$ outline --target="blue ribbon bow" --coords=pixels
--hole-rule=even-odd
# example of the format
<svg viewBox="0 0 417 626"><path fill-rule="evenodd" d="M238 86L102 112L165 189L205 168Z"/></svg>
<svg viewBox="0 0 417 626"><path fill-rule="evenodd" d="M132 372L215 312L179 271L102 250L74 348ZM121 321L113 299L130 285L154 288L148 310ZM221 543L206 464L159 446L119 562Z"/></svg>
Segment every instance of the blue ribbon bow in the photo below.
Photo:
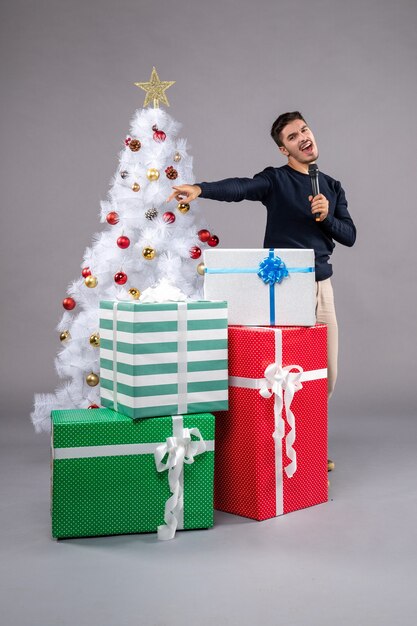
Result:
<svg viewBox="0 0 417 626"><path fill-rule="evenodd" d="M269 284L270 300L270 324L275 326L275 283L280 284L289 274L288 270L285 264L279 256L275 256L273 248L270 248L268 257L261 261L259 265L259 269L257 275L262 279L265 284Z"/></svg>
<svg viewBox="0 0 417 626"><path fill-rule="evenodd" d="M260 262L257 274L263 281L266 285L269 283L272 287L276 283L280 284L284 278L288 277L289 273L285 264L279 256L275 256L272 249L272 255L270 250L269 256Z"/></svg>

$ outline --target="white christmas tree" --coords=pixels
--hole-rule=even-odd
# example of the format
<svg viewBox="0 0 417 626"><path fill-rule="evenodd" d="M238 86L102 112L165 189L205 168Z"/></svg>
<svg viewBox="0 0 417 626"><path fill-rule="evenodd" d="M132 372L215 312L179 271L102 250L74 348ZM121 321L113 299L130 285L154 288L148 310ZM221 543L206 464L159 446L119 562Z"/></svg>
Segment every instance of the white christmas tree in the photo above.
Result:
<svg viewBox="0 0 417 626"><path fill-rule="evenodd" d="M144 106L152 102L154 107L137 110L132 120L130 134L124 141L125 146L120 155L118 168L111 184L108 201L101 203L101 220L106 226L103 231L93 236L93 244L85 250L81 276L69 285L67 297L63 300L64 314L58 326L62 347L55 361L58 374L64 381L54 394L36 394L34 410L31 415L36 431L49 430L51 409L97 408L100 402L99 371L99 300L138 300L143 291L158 284L166 285L167 299L171 299L169 292L174 287L191 299L202 298L202 278L199 266L203 245L216 246L219 240L207 228L197 202L190 205L174 201L167 206L166 200L172 190L172 184L193 183L192 158L187 152L187 140L178 137L180 124L159 107L160 102L168 105L165 90L174 83L161 82L154 67L149 83L134 83L147 92Z"/></svg>

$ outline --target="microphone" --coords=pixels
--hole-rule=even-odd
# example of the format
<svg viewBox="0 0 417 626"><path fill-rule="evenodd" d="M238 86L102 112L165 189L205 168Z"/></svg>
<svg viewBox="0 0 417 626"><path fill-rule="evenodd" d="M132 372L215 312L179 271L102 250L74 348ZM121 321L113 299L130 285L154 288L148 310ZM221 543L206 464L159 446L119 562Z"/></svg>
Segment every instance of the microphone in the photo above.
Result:
<svg viewBox="0 0 417 626"><path fill-rule="evenodd" d="M309 164L308 172L310 177L312 189L313 197L320 193L319 188L319 171L316 163ZM315 215L315 221L320 221L320 212Z"/></svg>

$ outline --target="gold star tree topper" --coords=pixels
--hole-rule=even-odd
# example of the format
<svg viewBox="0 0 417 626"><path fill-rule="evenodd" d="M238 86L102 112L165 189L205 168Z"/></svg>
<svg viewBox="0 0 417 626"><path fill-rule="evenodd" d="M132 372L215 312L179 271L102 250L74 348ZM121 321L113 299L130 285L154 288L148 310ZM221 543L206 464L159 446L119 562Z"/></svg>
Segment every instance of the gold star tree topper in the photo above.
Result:
<svg viewBox="0 0 417 626"><path fill-rule="evenodd" d="M148 106L153 101L154 108L159 108L159 102L160 102L169 106L169 103L165 91L175 83L175 81L167 82L169 81L160 81L158 74L155 67L153 67L149 82L138 82L133 84L147 92L146 95L143 107Z"/></svg>

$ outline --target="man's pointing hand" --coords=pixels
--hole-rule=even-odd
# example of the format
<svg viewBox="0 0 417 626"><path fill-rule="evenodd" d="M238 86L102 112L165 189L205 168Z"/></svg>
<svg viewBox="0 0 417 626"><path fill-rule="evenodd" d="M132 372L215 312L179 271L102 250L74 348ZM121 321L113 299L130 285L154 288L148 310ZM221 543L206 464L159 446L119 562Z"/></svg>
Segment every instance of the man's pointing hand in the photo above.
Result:
<svg viewBox="0 0 417 626"><path fill-rule="evenodd" d="M187 203L192 201L196 199L201 193L201 188L197 185L192 185L184 184L186 185L174 186L173 189L174 190L168 198L166 202L169 202L175 198L177 201L181 202L186 201Z"/></svg>

